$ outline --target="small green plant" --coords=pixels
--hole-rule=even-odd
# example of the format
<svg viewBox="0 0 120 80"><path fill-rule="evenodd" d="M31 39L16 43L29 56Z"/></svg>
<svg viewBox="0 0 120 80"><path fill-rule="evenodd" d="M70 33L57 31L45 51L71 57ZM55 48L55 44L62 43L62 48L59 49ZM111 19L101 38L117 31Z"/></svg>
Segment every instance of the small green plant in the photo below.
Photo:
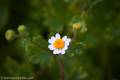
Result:
<svg viewBox="0 0 120 80"><path fill-rule="evenodd" d="M17 43L22 45L21 48L23 49L24 55L23 53L24 57L24 60L23 65L24 63L25 62L29 63L29 65L40 64L43 69L48 66L50 70L54 69L54 65L58 65L58 70L59 74L57 75L61 75L59 77L60 80L63 80L68 77L65 76L69 73L66 74L66 70L67 71L65 67L66 67L64 63L65 63L64 60L65 59L75 56L80 55L83 50L82 51L82 47L85 47L81 41L80 45L78 42L74 41L77 37L77 35L76 37L77 33L77 30L82 28L82 25L79 23L75 23L74 25L73 23L71 30L73 29L74 31L69 34L74 35L72 37L71 35L71 39L66 36L65 36L62 38L58 33L54 36L51 37L48 41L43 39L41 36L42 35L36 35L30 36L31 33L28 31L27 27L23 25L19 25L17 31L18 29L18 34L15 33L15 31L11 30L12 35L16 35L17 36L13 38L10 40L14 40L16 38ZM77 46L81 47L81 49L77 48ZM33 71L34 74L39 75L35 72ZM33 78L38 78L38 76L37 77L33 75L35 77ZM5 35L6 39L7 41L8 39ZM49 50L53 50L53 52L52 52ZM8 33L8 30L5 32ZM72 40L73 38L73 42L71 42ZM68 47L69 45L69 50ZM60 54L65 54L63 55ZM21 65L20 68L22 67ZM76 35L75 35L73 34L76 34ZM81 32L82 34L82 31ZM20 50L20 47L19 48ZM68 52L67 50L68 49Z"/></svg>

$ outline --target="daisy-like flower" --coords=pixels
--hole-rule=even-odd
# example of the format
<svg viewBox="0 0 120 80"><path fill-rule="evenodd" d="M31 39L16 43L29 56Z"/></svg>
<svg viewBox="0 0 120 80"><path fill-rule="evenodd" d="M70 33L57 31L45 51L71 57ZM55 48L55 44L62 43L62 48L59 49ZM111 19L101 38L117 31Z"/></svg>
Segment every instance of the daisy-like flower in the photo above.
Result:
<svg viewBox="0 0 120 80"><path fill-rule="evenodd" d="M70 44L71 40L70 38L67 38L67 36L63 36L65 37L61 38L60 34L57 33L55 36L53 36L48 40L49 44L48 48L51 50L53 50L53 54L65 54L65 52L68 48L69 44Z"/></svg>

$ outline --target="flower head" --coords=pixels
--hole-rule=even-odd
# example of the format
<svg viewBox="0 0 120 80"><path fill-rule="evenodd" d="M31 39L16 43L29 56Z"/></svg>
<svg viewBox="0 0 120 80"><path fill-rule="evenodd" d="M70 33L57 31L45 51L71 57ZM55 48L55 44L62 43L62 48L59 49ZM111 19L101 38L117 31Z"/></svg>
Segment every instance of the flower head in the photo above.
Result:
<svg viewBox="0 0 120 80"><path fill-rule="evenodd" d="M83 21L75 23L72 24L72 28L75 30L79 30L79 28L82 33L87 31L86 23Z"/></svg>
<svg viewBox="0 0 120 80"><path fill-rule="evenodd" d="M65 52L68 48L69 44L71 41L71 39L69 38L66 37L68 36L63 36L65 37L61 38L60 34L57 33L55 36L53 36L48 40L49 44L48 48L51 50L53 50L53 54L65 54Z"/></svg>
<svg viewBox="0 0 120 80"><path fill-rule="evenodd" d="M75 23L72 25L73 29L77 30L81 28L81 24L79 23Z"/></svg>
<svg viewBox="0 0 120 80"><path fill-rule="evenodd" d="M18 27L18 31L19 33L23 33L26 32L26 26L24 25L19 25Z"/></svg>
<svg viewBox="0 0 120 80"><path fill-rule="evenodd" d="M5 32L5 36L6 40L11 41L15 39L16 35L14 30L10 29L9 29Z"/></svg>

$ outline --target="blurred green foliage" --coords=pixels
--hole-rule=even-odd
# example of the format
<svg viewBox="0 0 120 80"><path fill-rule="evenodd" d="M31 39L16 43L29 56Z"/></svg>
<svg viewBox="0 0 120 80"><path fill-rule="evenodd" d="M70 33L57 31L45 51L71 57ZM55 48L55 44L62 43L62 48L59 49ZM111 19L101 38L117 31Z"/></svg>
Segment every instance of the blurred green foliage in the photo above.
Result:
<svg viewBox="0 0 120 80"><path fill-rule="evenodd" d="M35 80L63 80L60 75L61 70L60 67L59 62L57 62L57 58L61 59L63 64L64 64L63 68L64 74L64 80L120 80L120 60L119 56L120 56L119 52L120 46L120 0L0 0L0 77L11 76L16 77L20 76L29 77L33 76ZM66 35L69 37L73 38L72 42L68 50L65 55L53 55L52 52L48 50L48 39L56 33L60 33L62 36ZM10 42L6 40L4 36L7 29L13 29L18 37L14 40ZM73 30L72 24L76 23L80 23L84 21L84 26L88 28L86 32L81 32L81 29ZM27 27L26 33L21 34L20 31L17 31L18 26L22 24Z"/></svg>

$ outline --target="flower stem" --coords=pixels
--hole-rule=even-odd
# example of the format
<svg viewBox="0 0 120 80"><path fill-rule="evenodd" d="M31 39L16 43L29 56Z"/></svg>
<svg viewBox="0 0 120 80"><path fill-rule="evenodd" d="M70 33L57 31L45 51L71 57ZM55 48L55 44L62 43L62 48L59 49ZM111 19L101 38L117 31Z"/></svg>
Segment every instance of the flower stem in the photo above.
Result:
<svg viewBox="0 0 120 80"><path fill-rule="evenodd" d="M75 40L77 36L76 30L73 30L73 38L71 39Z"/></svg>
<svg viewBox="0 0 120 80"><path fill-rule="evenodd" d="M59 77L60 80L65 80L64 71L64 65L63 61L59 55L56 55L54 56L59 68L59 75L60 79Z"/></svg>
<svg viewBox="0 0 120 80"><path fill-rule="evenodd" d="M58 61L60 73L60 80L64 80L64 65L62 59L58 58Z"/></svg>

